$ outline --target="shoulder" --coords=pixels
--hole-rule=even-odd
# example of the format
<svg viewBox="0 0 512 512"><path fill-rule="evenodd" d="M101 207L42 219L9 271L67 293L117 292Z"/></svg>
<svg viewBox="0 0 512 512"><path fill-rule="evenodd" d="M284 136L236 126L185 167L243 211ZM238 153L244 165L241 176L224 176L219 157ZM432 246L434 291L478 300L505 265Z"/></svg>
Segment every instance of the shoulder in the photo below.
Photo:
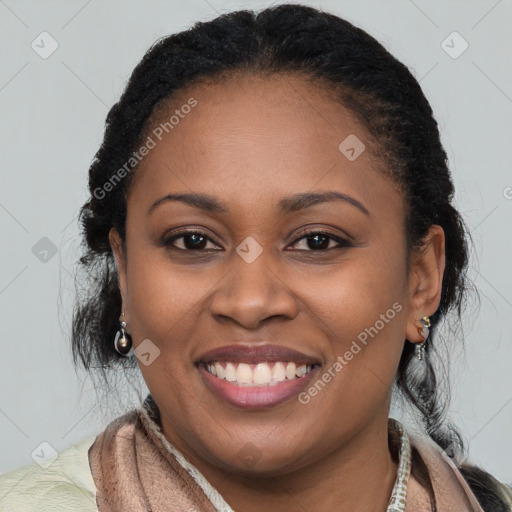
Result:
<svg viewBox="0 0 512 512"><path fill-rule="evenodd" d="M440 509L448 508L457 502L460 510L476 512L501 512L512 510L510 498L510 487L500 482L482 469L467 462L455 464L452 456L450 447L445 451L431 439L425 436L410 435L413 448L418 452L427 469L429 479L432 485L436 499L441 505Z"/></svg>
<svg viewBox="0 0 512 512"><path fill-rule="evenodd" d="M96 501L96 491L89 464L88 455L89 448L95 440L94 435L60 452L55 460L48 466L35 463L21 467L0 475L0 512L48 512L58 510L89 512L97 512Z"/></svg>

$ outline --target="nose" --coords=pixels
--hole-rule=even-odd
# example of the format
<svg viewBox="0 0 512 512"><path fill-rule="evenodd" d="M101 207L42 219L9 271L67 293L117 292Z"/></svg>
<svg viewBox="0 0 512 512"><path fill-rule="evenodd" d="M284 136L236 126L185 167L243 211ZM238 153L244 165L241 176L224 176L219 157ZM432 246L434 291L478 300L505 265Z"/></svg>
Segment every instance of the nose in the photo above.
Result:
<svg viewBox="0 0 512 512"><path fill-rule="evenodd" d="M280 317L288 319L294 319L298 313L297 301L293 293L290 283L286 283L279 277L277 269L271 268L271 256L264 251L257 259L249 263L235 253L233 257L233 263L230 270L220 282L211 296L210 307L210 313L219 321L231 320L248 329L257 329L263 322L272 317Z"/></svg>

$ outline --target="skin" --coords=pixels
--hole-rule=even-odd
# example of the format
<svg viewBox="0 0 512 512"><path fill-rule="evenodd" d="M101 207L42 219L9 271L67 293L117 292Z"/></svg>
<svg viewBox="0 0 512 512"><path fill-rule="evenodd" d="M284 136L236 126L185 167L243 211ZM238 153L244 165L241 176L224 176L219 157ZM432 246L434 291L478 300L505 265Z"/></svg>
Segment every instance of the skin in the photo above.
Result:
<svg viewBox="0 0 512 512"><path fill-rule="evenodd" d="M323 89L292 75L261 78L238 75L213 84L193 86L173 98L164 117L151 120L154 127L193 96L199 103L141 162L127 200L126 253L114 228L109 235L117 264L125 317L135 348L147 338L159 348L160 354L149 366L139 363L144 379L161 412L163 433L206 477L235 510L385 511L398 467L388 448L387 425L392 387L405 339L418 343L424 340L418 332L420 317L433 314L439 305L444 265L444 235L440 226L432 226L422 251L411 254L408 266L405 239L405 205L399 187L381 171L384 167L364 128L347 109L331 100ZM229 405L207 388L193 362L203 352L228 344L264 340L298 350L322 360L322 373L347 351L357 335L376 322L396 301L403 307L306 406L293 398L275 407L248 411ZM364 205L369 215L345 201L324 202L294 213L279 214L275 209L279 198L302 192L320 192L332 190L351 196ZM180 202L165 202L148 215L151 204L171 192L206 193L227 203L228 213L211 213ZM210 238L202 253L185 248L183 237L174 241L175 248L162 246L162 237L185 227L201 229ZM353 246L341 246L332 238L327 249L315 249L298 231L304 227L344 238L349 235ZM349 161L337 147L351 133L366 144L366 149L355 161ZM263 248L260 257L248 264L235 250L250 235ZM255 454L252 461L242 456L248 451Z"/></svg>

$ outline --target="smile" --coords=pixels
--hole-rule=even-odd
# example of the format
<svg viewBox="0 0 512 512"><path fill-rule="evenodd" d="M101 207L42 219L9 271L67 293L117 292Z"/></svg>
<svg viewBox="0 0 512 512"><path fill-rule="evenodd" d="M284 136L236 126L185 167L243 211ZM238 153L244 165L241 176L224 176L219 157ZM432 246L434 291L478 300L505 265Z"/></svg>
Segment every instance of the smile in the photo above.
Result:
<svg viewBox="0 0 512 512"><path fill-rule="evenodd" d="M298 396L309 384L314 377L320 371L321 365L297 365L292 362L262 362L255 364L224 362L218 362L207 364L202 363L197 366L201 377L207 388L219 399L237 408L246 410L271 408Z"/></svg>
<svg viewBox="0 0 512 512"><path fill-rule="evenodd" d="M303 377L312 371L314 365L298 365L293 362L279 362L261 362L257 364L251 364L235 362L216 362L205 365L207 371L218 378L239 386L274 386L281 382L293 380Z"/></svg>

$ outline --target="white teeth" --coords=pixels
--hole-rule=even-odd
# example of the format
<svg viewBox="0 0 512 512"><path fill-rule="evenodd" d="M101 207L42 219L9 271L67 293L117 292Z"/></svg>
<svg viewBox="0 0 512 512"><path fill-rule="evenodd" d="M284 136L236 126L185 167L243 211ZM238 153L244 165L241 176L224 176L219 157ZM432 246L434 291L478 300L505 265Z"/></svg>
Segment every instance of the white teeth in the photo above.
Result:
<svg viewBox="0 0 512 512"><path fill-rule="evenodd" d="M239 383L244 384L252 384L253 378L252 371L249 365L244 363L240 363L236 371L236 379Z"/></svg>
<svg viewBox="0 0 512 512"><path fill-rule="evenodd" d="M295 363L291 362L286 366L286 372L285 370L286 378L290 380L294 378L295 376L296 367Z"/></svg>
<svg viewBox="0 0 512 512"><path fill-rule="evenodd" d="M225 377L225 371L221 364L217 362L214 366L216 371L217 372L213 374L222 379L226 378Z"/></svg>
<svg viewBox="0 0 512 512"><path fill-rule="evenodd" d="M252 373L252 381L256 384L269 384L272 379L272 373L270 368L267 363L258 363Z"/></svg>
<svg viewBox="0 0 512 512"><path fill-rule="evenodd" d="M280 382L286 379L285 371L285 367L284 364L280 362L276 362L272 370L272 379L276 382Z"/></svg>
<svg viewBox="0 0 512 512"><path fill-rule="evenodd" d="M302 377L311 371L312 367L311 365L302 365L298 367L296 367L295 372L295 376L300 378L301 377Z"/></svg>
<svg viewBox="0 0 512 512"><path fill-rule="evenodd" d="M225 371L225 378L227 381L232 382L236 381L236 371L234 365L231 363L227 363Z"/></svg>
<svg viewBox="0 0 512 512"><path fill-rule="evenodd" d="M302 365L298 366L293 362L280 362L270 363L262 362L257 364L237 363L227 362L225 363L216 362L205 365L207 371L218 378L226 380L237 385L246 386L272 386L284 381L303 377L311 371L313 367L312 365Z"/></svg>

